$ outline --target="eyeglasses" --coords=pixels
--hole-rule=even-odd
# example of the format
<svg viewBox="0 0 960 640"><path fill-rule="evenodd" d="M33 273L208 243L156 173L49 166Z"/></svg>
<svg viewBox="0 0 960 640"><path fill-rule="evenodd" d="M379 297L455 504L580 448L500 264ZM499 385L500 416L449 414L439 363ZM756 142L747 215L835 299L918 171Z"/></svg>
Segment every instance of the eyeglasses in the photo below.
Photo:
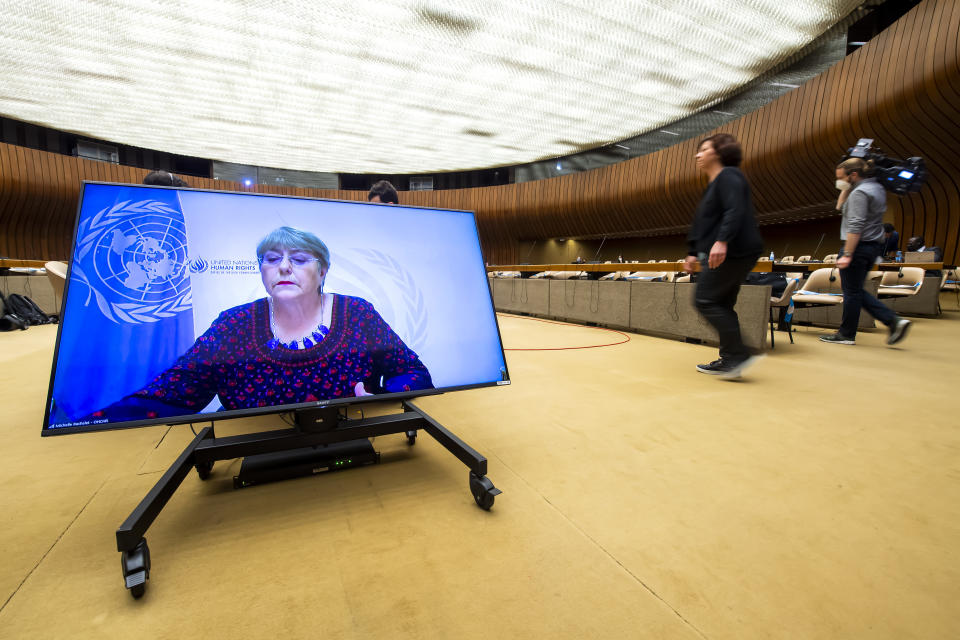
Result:
<svg viewBox="0 0 960 640"><path fill-rule="evenodd" d="M286 256L293 267L303 267L313 262L319 262L320 259L305 253L296 253L291 255L272 252L266 252L260 260L261 265L276 267L280 265Z"/></svg>

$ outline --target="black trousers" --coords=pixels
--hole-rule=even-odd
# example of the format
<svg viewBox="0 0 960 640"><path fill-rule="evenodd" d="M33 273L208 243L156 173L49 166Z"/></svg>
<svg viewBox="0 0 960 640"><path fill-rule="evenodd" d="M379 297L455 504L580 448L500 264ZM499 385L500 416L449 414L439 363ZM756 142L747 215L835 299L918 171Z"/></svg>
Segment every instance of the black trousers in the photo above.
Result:
<svg viewBox="0 0 960 640"><path fill-rule="evenodd" d="M741 285L757 261L757 257L741 258L728 257L716 269L709 269L706 256L701 255L700 260L702 269L698 277L694 295L695 306L700 313L718 332L720 345L719 354L722 360L737 363L752 355L748 348L743 344L738 317L734 309Z"/></svg>
<svg viewBox="0 0 960 640"><path fill-rule="evenodd" d="M883 250L883 243L879 241L859 242L851 257L851 262L847 268L839 270L843 294L842 320L839 332L842 336L852 339L856 337L861 310L865 310L875 318L889 327L896 322L897 316L891 309L864 290L866 277Z"/></svg>

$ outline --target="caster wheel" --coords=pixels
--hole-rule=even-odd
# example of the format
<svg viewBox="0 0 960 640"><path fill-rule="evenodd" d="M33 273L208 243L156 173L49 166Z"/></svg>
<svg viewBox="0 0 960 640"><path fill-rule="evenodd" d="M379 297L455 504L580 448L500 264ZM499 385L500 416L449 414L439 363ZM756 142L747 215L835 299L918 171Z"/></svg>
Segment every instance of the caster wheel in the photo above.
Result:
<svg viewBox="0 0 960 640"><path fill-rule="evenodd" d="M417 434L417 430L406 431L407 444L411 446L416 443Z"/></svg>
<svg viewBox="0 0 960 640"><path fill-rule="evenodd" d="M214 463L212 462L208 462L198 463L195 465L198 475L201 480L205 480L209 478L211 474Z"/></svg>
<svg viewBox="0 0 960 640"><path fill-rule="evenodd" d="M145 539L141 539L134 549L122 552L121 563L125 585L135 599L139 599L144 594L146 587L146 582L149 577L151 563L149 549Z"/></svg>
<svg viewBox="0 0 960 640"><path fill-rule="evenodd" d="M478 476L472 472L470 474L470 489L475 501L479 507L485 510L489 510L493 505L495 500L495 496L501 493L486 476Z"/></svg>

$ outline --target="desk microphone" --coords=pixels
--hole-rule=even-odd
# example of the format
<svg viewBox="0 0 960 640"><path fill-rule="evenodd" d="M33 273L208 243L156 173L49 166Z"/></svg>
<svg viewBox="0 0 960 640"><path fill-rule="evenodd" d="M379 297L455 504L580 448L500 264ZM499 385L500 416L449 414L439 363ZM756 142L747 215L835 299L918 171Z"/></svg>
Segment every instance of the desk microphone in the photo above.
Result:
<svg viewBox="0 0 960 640"><path fill-rule="evenodd" d="M527 254L523 262L523 264L529 264L529 262L530 256L538 241L536 238L535 240Z"/></svg>
<svg viewBox="0 0 960 640"><path fill-rule="evenodd" d="M825 237L825 233L824 232L821 236L820 240L814 251L811 255L811 258L815 260L816 258L817 253Z"/></svg>
<svg viewBox="0 0 960 640"><path fill-rule="evenodd" d="M605 243L606 236L604 235L602 239L601 243L594 257L593 262L597 262L599 258L600 252L604 243Z"/></svg>

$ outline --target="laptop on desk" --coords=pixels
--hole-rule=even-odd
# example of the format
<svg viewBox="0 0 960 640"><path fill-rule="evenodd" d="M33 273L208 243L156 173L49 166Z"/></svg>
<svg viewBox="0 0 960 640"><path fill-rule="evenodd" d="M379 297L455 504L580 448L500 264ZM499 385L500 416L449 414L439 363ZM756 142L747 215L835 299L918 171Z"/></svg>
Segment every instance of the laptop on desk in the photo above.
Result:
<svg viewBox="0 0 960 640"><path fill-rule="evenodd" d="M904 262L911 263L926 263L935 262L936 253L933 251L919 251L913 252L909 251L904 253Z"/></svg>

